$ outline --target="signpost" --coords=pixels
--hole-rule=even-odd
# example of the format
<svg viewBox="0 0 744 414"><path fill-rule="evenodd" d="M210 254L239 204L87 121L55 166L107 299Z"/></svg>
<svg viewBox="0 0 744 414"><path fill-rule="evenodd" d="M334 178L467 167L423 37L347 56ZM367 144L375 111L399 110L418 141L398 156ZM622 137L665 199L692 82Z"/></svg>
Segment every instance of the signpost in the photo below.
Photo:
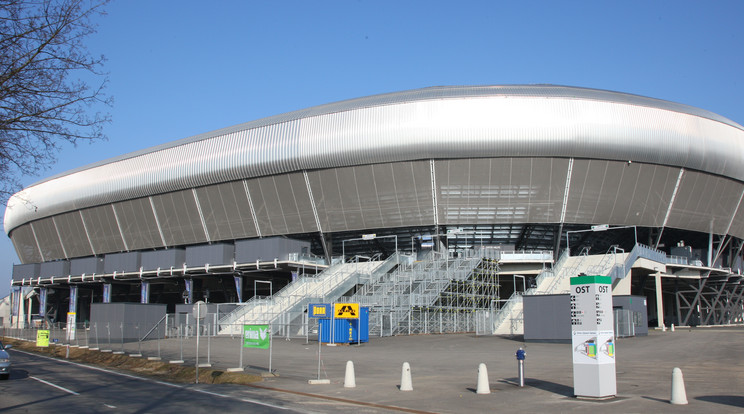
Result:
<svg viewBox="0 0 744 414"><path fill-rule="evenodd" d="M193 308L193 315L196 320L197 324L196 335L196 379L195 381L198 385L199 381L199 349L200 327L200 321L206 316L207 310L207 306L205 302L201 301L197 301Z"/></svg>
<svg viewBox="0 0 744 414"><path fill-rule="evenodd" d="M581 275L570 279L571 291L570 299L571 307L574 393L577 397L596 398L609 398L616 396L615 340L612 316L612 293L611 276L589 276Z"/></svg>
<svg viewBox="0 0 744 414"><path fill-rule="evenodd" d="M331 311L331 304L308 304L308 314L310 318L327 319L331 319L332 314ZM318 362L317 381L320 381L321 365L321 327L318 323Z"/></svg>

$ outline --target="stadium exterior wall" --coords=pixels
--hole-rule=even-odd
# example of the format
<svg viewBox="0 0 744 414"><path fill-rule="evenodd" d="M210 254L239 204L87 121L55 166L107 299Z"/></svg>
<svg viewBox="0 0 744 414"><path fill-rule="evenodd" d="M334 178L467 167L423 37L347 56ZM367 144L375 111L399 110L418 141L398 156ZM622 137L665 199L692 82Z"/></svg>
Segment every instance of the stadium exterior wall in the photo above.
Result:
<svg viewBox="0 0 744 414"><path fill-rule="evenodd" d="M94 164L37 183L10 198L5 216L5 227L23 263L276 235L436 225L464 225L514 223L558 223L632 225L675 228L744 237L744 213L739 209L744 191L744 129L730 120L697 108L627 94L557 86L512 86L508 87L443 87L388 94L331 104L240 125Z"/></svg>

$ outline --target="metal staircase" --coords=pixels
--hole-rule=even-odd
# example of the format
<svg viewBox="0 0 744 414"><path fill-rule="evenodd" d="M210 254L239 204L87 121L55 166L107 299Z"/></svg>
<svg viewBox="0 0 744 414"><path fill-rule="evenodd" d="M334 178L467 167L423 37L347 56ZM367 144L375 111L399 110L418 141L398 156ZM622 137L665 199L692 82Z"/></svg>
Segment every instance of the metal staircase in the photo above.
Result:
<svg viewBox="0 0 744 414"><path fill-rule="evenodd" d="M341 299L342 301L357 302L370 308L370 335L387 335L422 333L426 331L427 321L432 315L440 320L443 312L448 312L450 318L447 322L447 331L460 331L461 329L451 323L454 316L465 309L472 310L474 305L473 298L483 296L484 287L498 300L498 286L477 280L474 272L486 259L482 257L479 252L473 252L473 256L452 258L446 254L432 252L430 258L424 261L403 263L392 273L383 275L360 288L354 295ZM445 330L441 322L441 330ZM490 302L491 297L485 301Z"/></svg>
<svg viewBox="0 0 744 414"><path fill-rule="evenodd" d="M629 254L614 246L604 255L589 256L586 249L581 252L579 256L568 256L568 250L564 252L551 270L543 272L536 278L536 286L524 292L515 292L493 318L492 334L506 334L515 335L523 333L523 295L540 295L568 293L570 286L570 277L582 274L611 276L612 281L625 278L628 271L639 258L644 258L666 264L668 260L666 253L641 244L636 244Z"/></svg>
<svg viewBox="0 0 744 414"><path fill-rule="evenodd" d="M358 257L350 263L343 263L337 264L314 276L303 276L288 285L271 297L263 297L255 296L219 320L219 334L238 334L243 324L272 324L272 332L277 333L280 329L285 329L294 320L303 315L308 304L314 302L322 303L331 302L356 286L364 283L368 280L388 271L397 264L398 256L394 255L384 261L375 260L363 261Z"/></svg>

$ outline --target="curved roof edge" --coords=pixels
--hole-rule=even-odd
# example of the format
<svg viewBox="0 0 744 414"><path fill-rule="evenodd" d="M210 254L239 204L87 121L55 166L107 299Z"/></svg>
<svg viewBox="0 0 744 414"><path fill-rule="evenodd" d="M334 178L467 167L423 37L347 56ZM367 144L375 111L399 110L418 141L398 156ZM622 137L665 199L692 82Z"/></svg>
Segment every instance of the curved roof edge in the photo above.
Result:
<svg viewBox="0 0 744 414"><path fill-rule="evenodd" d="M515 96L557 98L570 98L620 103L666 110L701 117L725 124L744 131L744 126L718 114L692 106L644 96L607 90L569 86L545 84L531 85L493 85L471 86L436 86L410 90L379 94L339 101L293 111L235 125L150 147L86 165L57 174L33 183L29 187L64 176L99 166L171 148L228 134L305 118L365 108L429 100L490 96Z"/></svg>

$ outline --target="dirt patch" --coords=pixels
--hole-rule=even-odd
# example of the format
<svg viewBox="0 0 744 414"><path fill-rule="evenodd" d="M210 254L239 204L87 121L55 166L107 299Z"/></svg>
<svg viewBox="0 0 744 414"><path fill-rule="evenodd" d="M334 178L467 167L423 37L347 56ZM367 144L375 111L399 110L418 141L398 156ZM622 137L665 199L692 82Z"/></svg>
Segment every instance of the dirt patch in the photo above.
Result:
<svg viewBox="0 0 744 414"><path fill-rule="evenodd" d="M66 346L51 345L47 347L38 347L32 342L22 341L9 338L4 338L3 343L12 344L14 348L28 352L46 355L77 362L109 368L121 371L126 371L140 375L178 383L190 383L195 381L195 367L172 364L160 361L152 361L147 359L72 347L69 348L69 357L67 356L68 350ZM260 376L238 372L228 372L206 368L199 368L199 382L214 384L249 384L263 381Z"/></svg>

